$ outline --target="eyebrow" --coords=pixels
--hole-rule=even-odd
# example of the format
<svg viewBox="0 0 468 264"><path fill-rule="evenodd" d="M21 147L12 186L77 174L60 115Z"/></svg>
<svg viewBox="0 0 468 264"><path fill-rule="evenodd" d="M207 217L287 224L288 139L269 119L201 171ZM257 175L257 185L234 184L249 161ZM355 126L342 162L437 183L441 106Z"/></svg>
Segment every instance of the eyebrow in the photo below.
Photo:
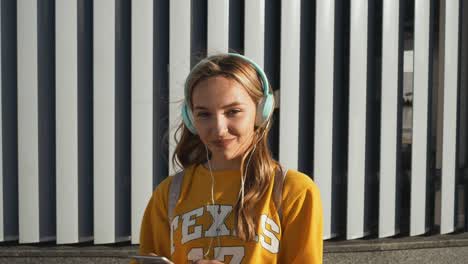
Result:
<svg viewBox="0 0 468 264"><path fill-rule="evenodd" d="M223 109L229 108L231 107L243 105L243 103L238 102L235 102L222 106ZM209 108L202 106L194 106L194 110L206 110Z"/></svg>

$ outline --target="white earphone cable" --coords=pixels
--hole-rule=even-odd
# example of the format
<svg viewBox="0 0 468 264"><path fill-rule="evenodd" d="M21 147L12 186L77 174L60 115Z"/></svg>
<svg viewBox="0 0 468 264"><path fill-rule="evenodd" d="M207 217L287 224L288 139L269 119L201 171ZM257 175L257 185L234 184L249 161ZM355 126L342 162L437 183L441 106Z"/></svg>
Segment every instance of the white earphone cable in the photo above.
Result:
<svg viewBox="0 0 468 264"><path fill-rule="evenodd" d="M206 156L208 167L210 172L211 180L211 203L214 207L215 204L214 197L214 189L215 181L214 177L212 173L212 169L210 160L209 156L209 152L207 146L204 144L206 152ZM209 247L207 251L205 252L204 257L207 257L211 250L213 241L213 237L211 237ZM219 237L218 235L218 247L220 246L220 242ZM216 258L218 256L215 256L215 260Z"/></svg>
<svg viewBox="0 0 468 264"><path fill-rule="evenodd" d="M259 143L261 139L265 136L266 130L266 129L268 126L271 118L269 118L262 133L261 137L260 137L257 139L251 152L245 168L244 175L241 176L241 188L239 193L241 202L241 208L242 208L244 204L245 186L245 180L250 162L251 159L256 149L257 144Z"/></svg>

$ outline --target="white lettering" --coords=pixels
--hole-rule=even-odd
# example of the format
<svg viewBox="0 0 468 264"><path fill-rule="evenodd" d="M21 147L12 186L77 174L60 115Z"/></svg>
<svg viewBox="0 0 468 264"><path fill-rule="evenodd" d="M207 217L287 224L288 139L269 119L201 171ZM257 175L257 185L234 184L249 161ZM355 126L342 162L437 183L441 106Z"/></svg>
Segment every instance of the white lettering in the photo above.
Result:
<svg viewBox="0 0 468 264"><path fill-rule="evenodd" d="M189 261L196 262L198 260L203 259L203 249L201 248L192 248L187 255L187 260Z"/></svg>
<svg viewBox="0 0 468 264"><path fill-rule="evenodd" d="M232 256L231 261L228 263L233 264L240 264L245 255L244 251L244 247L217 247L214 249L214 253L218 260L222 262L226 262L225 257L226 256Z"/></svg>
<svg viewBox="0 0 468 264"><path fill-rule="evenodd" d="M218 205L208 205L207 210L211 215L213 219L213 222L209 229L205 232L205 237L225 236L230 234L228 233L230 233L225 224L225 220L227 216L232 210L232 206Z"/></svg>
<svg viewBox="0 0 468 264"><path fill-rule="evenodd" d="M260 242L263 248L264 248L274 254L279 252L279 242L278 238L270 231L276 232L274 233L279 234L279 227L273 220L269 218L265 215L261 215L261 226L262 232L264 235L260 234ZM267 243L265 236L270 239L270 243ZM271 229L271 231L267 229L267 225L269 225Z"/></svg>
<svg viewBox="0 0 468 264"><path fill-rule="evenodd" d="M178 225L179 216L175 216L177 217L174 217L171 223L170 229L170 233L171 249L171 255L173 254L175 249L174 242L173 234L176 229L177 229Z"/></svg>
<svg viewBox="0 0 468 264"><path fill-rule="evenodd" d="M189 241L200 238L202 234L202 226L200 225L195 226L196 222L196 218L202 216L203 214L203 207L196 209L186 213L182 216L183 220L182 225L182 238L181 243L184 244ZM194 225L193 232L189 233L189 228ZM195 216L195 219L192 219L193 216Z"/></svg>

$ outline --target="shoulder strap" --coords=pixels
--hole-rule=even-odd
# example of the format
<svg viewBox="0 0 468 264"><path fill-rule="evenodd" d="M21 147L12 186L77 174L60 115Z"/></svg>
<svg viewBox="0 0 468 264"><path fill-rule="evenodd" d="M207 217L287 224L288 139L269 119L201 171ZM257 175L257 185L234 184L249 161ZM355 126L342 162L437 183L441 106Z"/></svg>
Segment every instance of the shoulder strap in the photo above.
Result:
<svg viewBox="0 0 468 264"><path fill-rule="evenodd" d="M287 172L287 169L282 166L281 165L281 169L277 169L275 175L273 190L273 197L275 204L277 208L278 214L280 218L281 221L282 219L282 212L281 208L282 202L282 193L284 180L286 176Z"/></svg>
<svg viewBox="0 0 468 264"><path fill-rule="evenodd" d="M184 170L181 171L176 173L173 177L174 177L171 183L169 191L168 211L169 225L172 221L172 219L174 215L174 211L176 204L179 199L181 188L183 178L184 174Z"/></svg>

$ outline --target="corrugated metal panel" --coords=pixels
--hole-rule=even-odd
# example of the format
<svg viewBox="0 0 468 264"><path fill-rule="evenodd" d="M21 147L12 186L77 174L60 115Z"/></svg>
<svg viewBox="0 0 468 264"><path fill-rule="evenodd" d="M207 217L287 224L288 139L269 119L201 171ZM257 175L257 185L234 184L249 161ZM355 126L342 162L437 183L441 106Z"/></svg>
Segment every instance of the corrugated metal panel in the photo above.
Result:
<svg viewBox="0 0 468 264"><path fill-rule="evenodd" d="M335 19L335 1L321 0L317 2L316 34L315 87L321 87L316 89L315 98L314 163L314 179L320 188L323 206L324 228L323 232L325 240L336 235L336 226L333 225L332 217L333 183L332 179L333 161L332 153L333 147L333 107L334 89L334 67Z"/></svg>
<svg viewBox="0 0 468 264"><path fill-rule="evenodd" d="M410 231L410 235L418 235L426 232L426 203L427 187L426 183L429 173L429 151L428 147L430 125L429 127L430 91L430 77L431 73L430 66L431 62L429 45L430 43L430 25L431 1L415 0L414 13L414 56L413 107L412 155L411 188Z"/></svg>
<svg viewBox="0 0 468 264"><path fill-rule="evenodd" d="M111 243L130 239L130 174L129 159L130 125L129 121L130 109L130 97L129 66L130 62L129 51L129 23L126 12L130 10L127 2L119 1L94 1L94 8L94 134L94 243Z"/></svg>
<svg viewBox="0 0 468 264"><path fill-rule="evenodd" d="M280 112L279 135L279 160L285 166L292 169L297 169L298 165L299 144L298 140L299 136L299 97L300 43L300 6L301 2L298 0L293 0L285 1L283 0L281 4L281 49L280 88L281 97L280 104Z"/></svg>
<svg viewBox="0 0 468 264"><path fill-rule="evenodd" d="M153 158L153 126L153 62L153 1L149 0L132 2L132 101L132 149L131 156L132 194L131 198L132 204L132 222L132 243L138 243L139 239L140 225L146 205L153 189Z"/></svg>
<svg viewBox="0 0 468 264"><path fill-rule="evenodd" d="M457 153L458 138L457 135L458 102L459 58L459 49L458 45L459 41L459 0L451 0L445 2L445 23L444 68L444 89L443 132L443 154L441 184L441 220L440 233L443 234L455 231L455 209L457 193L456 187L458 170Z"/></svg>
<svg viewBox="0 0 468 264"><path fill-rule="evenodd" d="M379 209L379 237L386 237L396 235L399 231L399 224L396 216L400 206L397 202L400 191L397 178L401 176L400 154L401 142L401 124L402 74L402 15L400 1L388 0L383 1L383 18L382 31L386 33L382 37L382 98L381 117L381 140L380 159L380 178Z"/></svg>
<svg viewBox="0 0 468 264"><path fill-rule="evenodd" d="M346 239L352 239L364 236L365 191L366 161L366 139L368 136L366 132L366 116L368 89L367 85L368 37L368 4L367 0L351 1L350 42L350 62L349 105L349 135L348 140L349 144L348 157L348 177L347 218Z"/></svg>
<svg viewBox="0 0 468 264"><path fill-rule="evenodd" d="M256 1L245 1L245 16L244 25L249 25L244 27L244 37L245 43L244 45L245 49L244 54L253 60L261 67L263 67L264 61L264 55L265 23L265 0L260 0Z"/></svg>
<svg viewBox="0 0 468 264"><path fill-rule="evenodd" d="M191 5L189 2L182 0L175 0L170 2L169 45L170 45L169 56L169 135L173 135L181 120L180 113L181 100L184 98L184 85L185 79L190 71L191 45ZM171 161L175 146L175 142L172 136L169 136L169 162L170 174L173 174L175 170L172 166Z"/></svg>
<svg viewBox="0 0 468 264"><path fill-rule="evenodd" d="M19 232L20 242L33 243L53 239L57 228L57 243L76 243L94 238L94 243L113 243L132 238L132 243L138 243L141 217L154 186L165 178L175 146L173 134L180 121L180 103L183 98L183 85L191 67L206 55L233 50L246 54L265 68L273 87L281 91L279 122L274 124L269 138L273 154L287 167L305 169L320 187L324 212L324 239L345 235L349 240L370 234L385 237L406 231L406 213L410 214L410 236L439 228L431 222L438 205L433 193L439 178L434 174L433 153L443 148L441 188L441 234L454 231L456 223L467 219L466 214L458 215L461 205L457 204L457 170L466 169L464 143L456 144L466 129L466 109L458 104L458 65L462 63L458 41L460 17L453 15L466 6L457 1L422 1L317 0L311 3L304 1L214 1L157 1L25 0L21 1L1 1L1 87L0 184L0 240L15 239ZM408 112L402 113L403 63L403 41L407 42L405 65L414 65L414 97L413 106L408 100L404 105ZM442 95L433 70L433 60L444 56L444 60L434 60L444 71L444 117L435 115L433 97ZM445 16L445 23L438 48L432 38L434 27ZM414 23L402 14L414 3ZM434 146L433 130L444 141L440 146ZM405 181L409 171L400 170L402 160L411 171L410 181ZM402 145L402 123L409 120L405 125L405 141ZM411 188L411 197L405 199L408 183ZM441 11L440 18L433 16L438 7ZM411 44L414 31L414 60ZM404 75L411 80L413 69ZM18 96L16 96L16 76L18 76ZM411 154L401 147L410 146ZM20 210L16 213L16 199ZM314 97L314 106L308 102Z"/></svg>
<svg viewBox="0 0 468 264"><path fill-rule="evenodd" d="M26 1L18 2L18 108L19 190L19 216L20 242L37 242L55 239L55 154L54 83L53 43L54 39L53 31L54 7L52 1Z"/></svg>
<svg viewBox="0 0 468 264"><path fill-rule="evenodd" d="M208 0L208 22L207 45L208 55L216 54L223 52L228 52L229 40L229 0Z"/></svg>
<svg viewBox="0 0 468 264"><path fill-rule="evenodd" d="M78 6L77 1L58 0L56 5L56 105L57 167L57 243L75 243L79 242L78 194L79 190L78 179L78 46L77 48L78 40L78 16Z"/></svg>
<svg viewBox="0 0 468 264"><path fill-rule="evenodd" d="M18 144L19 156L18 160L19 214L19 223L20 243L40 242L39 217L39 165L38 154L39 150L38 141L38 122L37 118L38 106L38 68L37 55L38 51L37 42L37 1L30 0L18 2L18 69Z"/></svg>
<svg viewBox="0 0 468 264"><path fill-rule="evenodd" d="M116 7L115 1L111 0L105 1L94 1L93 12L93 19L94 33L93 37L94 69L93 95L94 109L93 123L94 135L94 222L94 239L95 243L111 243L116 242L115 233L115 123L115 66L116 62L115 53L115 17Z"/></svg>

